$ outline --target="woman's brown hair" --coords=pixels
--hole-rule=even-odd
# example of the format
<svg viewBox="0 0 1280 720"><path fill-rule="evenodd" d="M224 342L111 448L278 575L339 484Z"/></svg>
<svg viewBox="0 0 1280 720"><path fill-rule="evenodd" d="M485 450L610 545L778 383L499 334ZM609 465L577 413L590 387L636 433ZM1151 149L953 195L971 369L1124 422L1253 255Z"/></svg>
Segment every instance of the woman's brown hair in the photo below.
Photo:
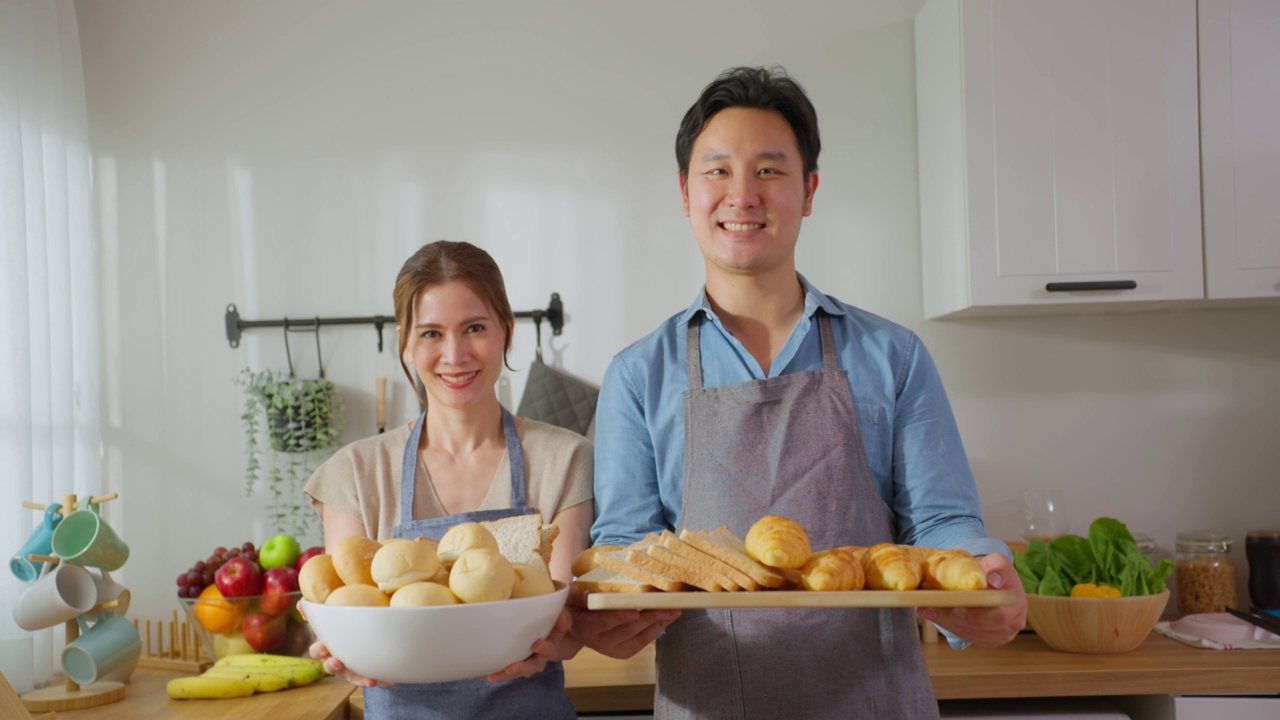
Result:
<svg viewBox="0 0 1280 720"><path fill-rule="evenodd" d="M486 251L469 243L440 240L423 246L405 261L397 277L393 293L396 323L399 329L399 360L404 373L414 388L422 407L426 407L425 391L404 361L404 355L413 326L413 313L418 298L428 289L455 280L463 282L485 302L496 316L504 335L503 363L511 370L507 356L511 346L514 317L506 292L503 277L495 261Z"/></svg>

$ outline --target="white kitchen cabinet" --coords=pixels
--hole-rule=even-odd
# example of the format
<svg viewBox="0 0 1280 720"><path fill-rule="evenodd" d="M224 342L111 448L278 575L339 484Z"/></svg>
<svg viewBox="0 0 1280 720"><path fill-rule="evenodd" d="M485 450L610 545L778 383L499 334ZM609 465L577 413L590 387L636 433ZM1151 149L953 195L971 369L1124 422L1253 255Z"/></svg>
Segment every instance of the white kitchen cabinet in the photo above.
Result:
<svg viewBox="0 0 1280 720"><path fill-rule="evenodd" d="M987 314L1089 303L1204 299L1198 139L1196 0L929 0L915 18L924 315Z"/></svg>
<svg viewBox="0 0 1280 720"><path fill-rule="evenodd" d="M1208 298L1280 297L1280 3L1275 0L1199 0L1200 109L1206 289Z"/></svg>

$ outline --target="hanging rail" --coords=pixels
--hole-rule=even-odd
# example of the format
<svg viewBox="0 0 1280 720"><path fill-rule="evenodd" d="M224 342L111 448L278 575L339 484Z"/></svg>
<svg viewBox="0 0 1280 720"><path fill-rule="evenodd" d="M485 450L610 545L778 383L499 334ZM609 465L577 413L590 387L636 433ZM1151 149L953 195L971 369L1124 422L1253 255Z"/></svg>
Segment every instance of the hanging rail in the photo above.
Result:
<svg viewBox="0 0 1280 720"><path fill-rule="evenodd" d="M245 320L241 318L235 305L230 303L226 308L225 317L226 336L231 348L238 347L243 330L256 328L283 327L287 331L293 328L302 329L317 329L322 326L335 325L374 325L378 335L378 351L383 352L383 332L385 325L395 325L394 315L379 315L362 317L316 318L285 318L273 320ZM555 336L561 335L564 319L563 305L559 293L552 293L548 308L514 312L516 319L532 319L538 324L545 318L549 323Z"/></svg>

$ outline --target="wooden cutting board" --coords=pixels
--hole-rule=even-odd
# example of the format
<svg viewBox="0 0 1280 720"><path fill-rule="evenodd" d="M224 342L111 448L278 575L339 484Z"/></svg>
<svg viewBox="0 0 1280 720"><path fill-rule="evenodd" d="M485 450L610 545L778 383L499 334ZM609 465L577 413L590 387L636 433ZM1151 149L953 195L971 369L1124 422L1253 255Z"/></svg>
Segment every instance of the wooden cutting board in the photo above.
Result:
<svg viewBox="0 0 1280 720"><path fill-rule="evenodd" d="M623 609L779 608L980 607L1012 606L1018 602L1017 594L1009 590L952 591L942 590L885 591L875 590L833 592L767 590L754 592L701 592L590 593L587 597L587 607L592 610Z"/></svg>

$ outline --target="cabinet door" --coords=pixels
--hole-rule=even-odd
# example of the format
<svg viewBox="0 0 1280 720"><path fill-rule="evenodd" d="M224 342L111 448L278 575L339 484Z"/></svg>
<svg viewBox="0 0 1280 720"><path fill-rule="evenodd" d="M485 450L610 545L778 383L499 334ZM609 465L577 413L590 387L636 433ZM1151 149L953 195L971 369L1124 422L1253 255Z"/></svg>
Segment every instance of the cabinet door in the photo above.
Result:
<svg viewBox="0 0 1280 720"><path fill-rule="evenodd" d="M1280 3L1275 0L1201 0L1199 7L1204 224L1207 295L1211 298L1280 297Z"/></svg>
<svg viewBox="0 0 1280 720"><path fill-rule="evenodd" d="M961 7L962 47L971 304L1002 305L1203 298L1198 139L1195 0L966 0ZM1095 283L1099 281L1133 281L1131 290L1049 292L1049 283Z"/></svg>

